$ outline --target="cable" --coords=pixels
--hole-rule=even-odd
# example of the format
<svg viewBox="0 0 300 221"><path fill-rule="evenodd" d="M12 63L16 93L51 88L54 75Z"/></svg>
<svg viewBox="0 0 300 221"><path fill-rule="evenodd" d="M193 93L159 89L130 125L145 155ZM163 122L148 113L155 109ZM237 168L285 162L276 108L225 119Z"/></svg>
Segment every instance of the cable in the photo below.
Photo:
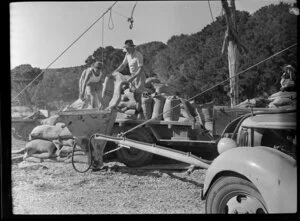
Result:
<svg viewBox="0 0 300 221"><path fill-rule="evenodd" d="M89 164L88 165L87 169L86 169L82 171L81 171L76 168L74 159L76 146L77 146L76 141L74 144L72 149L71 162L74 169L75 170L80 173L84 173L88 171L91 167L93 162L92 157L92 155L91 140L93 136L91 136L89 140L88 147L89 148L88 151L89 153L88 160L90 160Z"/></svg>
<svg viewBox="0 0 300 221"><path fill-rule="evenodd" d="M213 23L214 21L214 20L211 8L210 3L210 1L208 0L208 4L209 6L210 12L212 19Z"/></svg>
<svg viewBox="0 0 300 221"><path fill-rule="evenodd" d="M197 97L218 86L231 79L232 78L234 78L245 72L262 63L278 55L291 48L295 47L298 43L295 43L287 48L280 51L265 59L255 64L240 72L234 76L233 76L222 81L211 87L196 95L186 100L189 101ZM154 119L150 119L128 130L122 133L122 136L124 136L130 132L152 121L156 119L155 117ZM181 105L180 103L169 110L159 114L157 117L164 114Z"/></svg>
<svg viewBox="0 0 300 221"><path fill-rule="evenodd" d="M117 2L118 1L116 1L94 22L78 37L64 50L63 51L60 55L53 60L40 74L35 78L23 89L19 92L17 96L12 99L13 102L24 90L25 90L42 74L54 63L70 48L87 32L105 15Z"/></svg>

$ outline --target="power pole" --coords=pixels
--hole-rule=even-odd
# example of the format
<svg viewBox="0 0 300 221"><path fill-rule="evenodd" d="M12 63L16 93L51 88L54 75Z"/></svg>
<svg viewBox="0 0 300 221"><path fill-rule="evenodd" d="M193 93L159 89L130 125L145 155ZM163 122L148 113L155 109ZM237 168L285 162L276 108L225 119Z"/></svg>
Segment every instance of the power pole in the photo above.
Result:
<svg viewBox="0 0 300 221"><path fill-rule="evenodd" d="M230 0L230 6L229 8L227 0L221 0L222 6L224 10L227 27L224 38L222 49L222 54L224 54L226 46L227 46L228 56L229 74L230 80L230 90L229 95L231 102L231 107L232 107L238 104L239 100L239 80L238 76L236 76L239 63L239 50L243 49L246 53L247 52L247 48L240 42L238 35L236 22L235 9L235 2L234 0Z"/></svg>

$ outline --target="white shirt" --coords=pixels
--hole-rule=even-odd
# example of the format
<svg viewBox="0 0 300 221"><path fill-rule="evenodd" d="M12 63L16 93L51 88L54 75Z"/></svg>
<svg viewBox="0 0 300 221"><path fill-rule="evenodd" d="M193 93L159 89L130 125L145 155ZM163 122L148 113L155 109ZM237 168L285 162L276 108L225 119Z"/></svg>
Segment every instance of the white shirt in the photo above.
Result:
<svg viewBox="0 0 300 221"><path fill-rule="evenodd" d="M131 74L135 74L139 68L139 67L143 66L143 55L139 52L136 50L135 50L132 55L131 55L127 53L126 54L123 61L123 64L128 64L129 68Z"/></svg>
<svg viewBox="0 0 300 221"><path fill-rule="evenodd" d="M92 74L89 79L87 83L87 84L91 83L95 83L100 81L102 76L102 74L101 70L99 76L97 76L96 77L95 72L93 68L89 68L91 69L87 70L87 72L92 72Z"/></svg>

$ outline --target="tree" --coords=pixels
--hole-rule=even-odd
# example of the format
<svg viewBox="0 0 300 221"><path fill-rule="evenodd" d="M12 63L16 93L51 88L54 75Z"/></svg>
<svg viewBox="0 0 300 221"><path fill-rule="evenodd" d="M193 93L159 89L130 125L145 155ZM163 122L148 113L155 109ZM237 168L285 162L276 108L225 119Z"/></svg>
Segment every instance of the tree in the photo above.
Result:
<svg viewBox="0 0 300 221"><path fill-rule="evenodd" d="M12 102L15 103L19 103L19 104L28 106L33 109L34 103L32 97L34 94L38 84L42 81L43 77L42 70L38 68L34 68L30 65L29 64L25 64L16 67L11 71L12 89L11 87L12 98Z"/></svg>

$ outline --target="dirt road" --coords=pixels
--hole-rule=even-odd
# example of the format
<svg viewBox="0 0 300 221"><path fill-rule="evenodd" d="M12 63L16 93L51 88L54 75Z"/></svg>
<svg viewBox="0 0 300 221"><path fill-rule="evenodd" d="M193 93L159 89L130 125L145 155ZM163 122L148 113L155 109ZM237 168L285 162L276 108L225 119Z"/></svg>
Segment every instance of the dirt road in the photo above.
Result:
<svg viewBox="0 0 300 221"><path fill-rule="evenodd" d="M83 174L76 172L70 163L45 162L41 163L24 162L12 164L12 178L13 214L197 214L204 213L204 201L201 200L200 196L206 170L195 170L192 174L188 175L185 170L145 170L130 168L121 163L115 161L105 162L105 169L95 172L89 171ZM12 138L12 149L18 149L25 146L26 142L19 141Z"/></svg>

